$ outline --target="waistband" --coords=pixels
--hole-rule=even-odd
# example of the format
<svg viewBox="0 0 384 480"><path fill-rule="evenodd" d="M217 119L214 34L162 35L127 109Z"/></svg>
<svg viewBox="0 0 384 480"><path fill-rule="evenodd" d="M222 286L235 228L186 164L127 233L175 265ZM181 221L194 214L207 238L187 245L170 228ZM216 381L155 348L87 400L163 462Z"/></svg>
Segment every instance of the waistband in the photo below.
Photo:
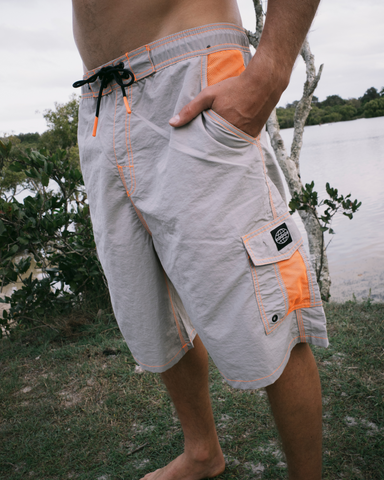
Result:
<svg viewBox="0 0 384 480"><path fill-rule="evenodd" d="M133 74L135 82L140 80L168 66L195 56L200 56L222 50L239 49L249 53L249 41L244 29L233 24L223 23L217 23L189 29L160 39L138 48L93 70L88 71L83 78L85 80L91 77L102 67L117 65L122 62ZM82 97L97 97L101 86L101 82L98 78L95 82L82 86ZM104 90L102 95L107 95L120 86L115 82L111 82Z"/></svg>

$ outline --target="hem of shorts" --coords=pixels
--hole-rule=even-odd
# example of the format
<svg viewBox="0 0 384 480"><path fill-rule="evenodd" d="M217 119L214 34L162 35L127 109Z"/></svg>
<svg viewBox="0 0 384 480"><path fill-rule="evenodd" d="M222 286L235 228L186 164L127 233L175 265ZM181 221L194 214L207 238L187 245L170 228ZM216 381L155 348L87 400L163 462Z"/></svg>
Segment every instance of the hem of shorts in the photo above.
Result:
<svg viewBox="0 0 384 480"><path fill-rule="evenodd" d="M284 370L289 360L292 349L299 343L306 343L321 347L327 348L329 345L328 339L316 337L306 336L305 341L303 341L298 337L294 339L290 344L287 350L284 360L280 366L273 374L258 380L251 381L231 380L227 378L222 372L220 372L226 382L230 386L233 388L243 390L254 390L266 387L273 384L280 377Z"/></svg>
<svg viewBox="0 0 384 480"><path fill-rule="evenodd" d="M160 366L149 366L140 362L137 358L134 357L137 364L145 370L154 373L163 373L171 368L179 362L188 351L194 349L193 341L197 333L195 329L189 338L189 342L184 346L189 347L186 349L182 347L176 355L167 364Z"/></svg>

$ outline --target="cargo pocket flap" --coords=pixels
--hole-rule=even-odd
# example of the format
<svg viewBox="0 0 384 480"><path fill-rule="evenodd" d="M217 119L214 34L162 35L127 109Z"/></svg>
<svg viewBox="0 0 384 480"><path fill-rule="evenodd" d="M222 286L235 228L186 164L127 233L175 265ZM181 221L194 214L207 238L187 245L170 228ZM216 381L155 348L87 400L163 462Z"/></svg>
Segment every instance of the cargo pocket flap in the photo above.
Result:
<svg viewBox="0 0 384 480"><path fill-rule="evenodd" d="M309 282L310 274L309 262L302 247L303 240L300 233L291 216L287 213L258 229L242 237L250 262L251 272L259 311L267 336L275 331L278 327L292 311L311 307L314 299L313 290L313 281Z"/></svg>
<svg viewBox="0 0 384 480"><path fill-rule="evenodd" d="M303 242L301 235L294 221L290 215L284 215L284 216L242 237L244 245L253 264L256 266L266 265L290 259Z"/></svg>

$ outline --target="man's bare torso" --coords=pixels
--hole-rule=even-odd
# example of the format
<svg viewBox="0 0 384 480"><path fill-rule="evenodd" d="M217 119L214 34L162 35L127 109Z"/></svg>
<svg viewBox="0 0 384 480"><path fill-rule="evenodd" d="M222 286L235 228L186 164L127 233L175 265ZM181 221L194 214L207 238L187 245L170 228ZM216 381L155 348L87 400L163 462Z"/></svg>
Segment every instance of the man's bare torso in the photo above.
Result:
<svg viewBox="0 0 384 480"><path fill-rule="evenodd" d="M73 25L75 40L84 64L87 70L95 68L125 53L163 37L187 29L210 23L225 22L241 25L241 20L236 0L73 0Z"/></svg>

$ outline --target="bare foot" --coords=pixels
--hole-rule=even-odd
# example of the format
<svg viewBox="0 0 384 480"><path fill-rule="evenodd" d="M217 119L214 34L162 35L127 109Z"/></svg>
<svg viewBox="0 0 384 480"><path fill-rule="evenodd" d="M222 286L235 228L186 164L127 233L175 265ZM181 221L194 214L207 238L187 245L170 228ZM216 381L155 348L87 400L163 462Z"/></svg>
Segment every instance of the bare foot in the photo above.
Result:
<svg viewBox="0 0 384 480"><path fill-rule="evenodd" d="M225 468L225 461L221 452L215 456L215 457L205 461L198 461L187 457L185 453L178 457L162 469L159 469L154 472L148 474L140 480L201 480L207 478L211 478L215 477L223 472Z"/></svg>

